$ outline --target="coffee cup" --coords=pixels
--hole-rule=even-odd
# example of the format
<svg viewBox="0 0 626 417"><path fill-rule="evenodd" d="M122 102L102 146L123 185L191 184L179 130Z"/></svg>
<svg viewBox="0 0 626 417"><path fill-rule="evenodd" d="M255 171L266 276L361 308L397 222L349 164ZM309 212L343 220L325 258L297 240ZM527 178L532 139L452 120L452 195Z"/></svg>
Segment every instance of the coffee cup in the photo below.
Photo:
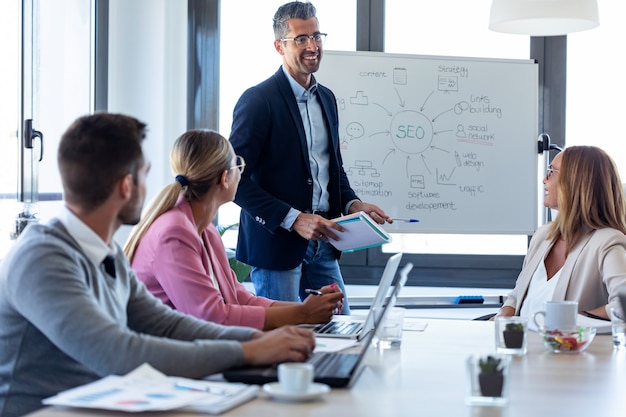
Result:
<svg viewBox="0 0 626 417"><path fill-rule="evenodd" d="M538 329L543 332L548 331L560 330L563 331L572 331L576 329L576 323L578 311L578 303L575 301L547 301L544 306L545 310L536 312L533 316L533 320ZM543 320L538 320L538 316L543 316Z"/></svg>
<svg viewBox="0 0 626 417"><path fill-rule="evenodd" d="M280 387L283 391L288 393L299 394L308 392L314 379L314 366L309 363L283 363L278 366L278 379Z"/></svg>

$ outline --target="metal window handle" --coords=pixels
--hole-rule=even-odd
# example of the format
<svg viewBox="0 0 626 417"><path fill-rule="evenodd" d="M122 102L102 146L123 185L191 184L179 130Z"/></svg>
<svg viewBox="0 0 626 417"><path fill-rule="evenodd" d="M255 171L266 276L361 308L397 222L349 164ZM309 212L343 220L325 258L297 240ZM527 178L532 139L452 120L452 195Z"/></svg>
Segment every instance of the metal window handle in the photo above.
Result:
<svg viewBox="0 0 626 417"><path fill-rule="evenodd" d="M40 154L38 160L41 163L43 156L43 133L39 131L33 129L32 124L32 119L26 119L24 123L25 123L24 128L24 136L23 140L24 144L24 148L33 149L33 139L39 138L40 142Z"/></svg>

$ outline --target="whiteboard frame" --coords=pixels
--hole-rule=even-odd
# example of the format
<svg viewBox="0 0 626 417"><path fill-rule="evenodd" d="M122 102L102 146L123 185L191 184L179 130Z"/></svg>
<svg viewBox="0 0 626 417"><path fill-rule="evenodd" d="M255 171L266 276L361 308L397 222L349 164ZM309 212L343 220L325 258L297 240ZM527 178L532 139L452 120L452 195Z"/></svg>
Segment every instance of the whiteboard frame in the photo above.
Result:
<svg viewBox="0 0 626 417"><path fill-rule="evenodd" d="M520 211L529 213L523 225L516 225L510 228L486 229L482 227L467 226L457 230L433 228L423 223L397 224L385 228L389 233L423 233L446 234L500 234L531 235L538 226L541 216L541 209L539 205L542 162L541 157L536 150L537 146L536 142L538 133L539 103L539 71L537 61L530 59L500 59L465 57L426 55L390 54L381 52L353 51L335 51L329 50L324 52L322 61L326 62L334 57L347 58L354 57L378 60L387 60L392 59L444 62L452 62L484 65L493 63L498 64L530 66L528 76L532 83L530 100L534 105L525 116L532 125L528 128L529 146L531 141L530 130L532 128L532 143L534 154L531 167L524 174L534 173L528 181L533 181L532 185L525 184L529 190L524 200L528 202ZM321 84L331 89L336 95L341 88L334 85L332 67L322 64L316 78ZM345 128L340 108L339 115L339 121L340 131ZM364 201L377 203L377 201L363 197ZM348 152L341 150L344 157L344 168L346 163L345 156ZM390 212L391 216L397 216L397 213ZM352 185L354 179L348 177ZM384 204L378 204L385 210ZM530 159L530 154L524 157ZM404 213L401 217L407 217Z"/></svg>

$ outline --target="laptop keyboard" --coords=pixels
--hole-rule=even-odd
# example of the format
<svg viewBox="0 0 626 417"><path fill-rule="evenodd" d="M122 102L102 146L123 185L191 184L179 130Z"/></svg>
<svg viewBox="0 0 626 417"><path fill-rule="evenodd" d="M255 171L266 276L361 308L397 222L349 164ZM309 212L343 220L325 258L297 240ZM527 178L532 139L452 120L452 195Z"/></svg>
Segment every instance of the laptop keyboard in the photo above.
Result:
<svg viewBox="0 0 626 417"><path fill-rule="evenodd" d="M331 321L331 322L326 323L315 329L315 332L321 334L332 334L347 335L352 334L357 331L360 327L362 323L354 322Z"/></svg>
<svg viewBox="0 0 626 417"><path fill-rule="evenodd" d="M313 364L315 368L315 377L318 378L330 377L349 376L353 369L359 357L358 354L349 353L315 352L306 362Z"/></svg>

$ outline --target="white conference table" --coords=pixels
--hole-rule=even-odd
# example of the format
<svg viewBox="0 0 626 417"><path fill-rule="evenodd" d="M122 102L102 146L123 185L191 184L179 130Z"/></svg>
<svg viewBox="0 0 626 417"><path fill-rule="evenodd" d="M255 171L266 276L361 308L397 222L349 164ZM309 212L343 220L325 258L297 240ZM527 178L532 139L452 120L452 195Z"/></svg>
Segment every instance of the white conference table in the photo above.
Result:
<svg viewBox="0 0 626 417"><path fill-rule="evenodd" d="M331 393L316 401L304 403L287 403L274 401L263 392L254 400L227 412L225 416L276 417L370 417L402 416L455 417L469 416L474 417L540 417L544 416L557 417L622 417L626 416L626 351L613 351L611 335L597 335L585 353L557 354L547 352L539 335L531 332L526 356L512 358L509 374L509 403L503 408L465 405L466 377L465 360L471 354L494 353L494 322L429 319L425 331L404 331L401 350L380 350L372 348L367 357L367 366L352 389L333 389ZM31 413L28 417L93 416L129 416L121 413L50 407ZM199 414L172 412L141 413L141 416L180 417L197 417Z"/></svg>

